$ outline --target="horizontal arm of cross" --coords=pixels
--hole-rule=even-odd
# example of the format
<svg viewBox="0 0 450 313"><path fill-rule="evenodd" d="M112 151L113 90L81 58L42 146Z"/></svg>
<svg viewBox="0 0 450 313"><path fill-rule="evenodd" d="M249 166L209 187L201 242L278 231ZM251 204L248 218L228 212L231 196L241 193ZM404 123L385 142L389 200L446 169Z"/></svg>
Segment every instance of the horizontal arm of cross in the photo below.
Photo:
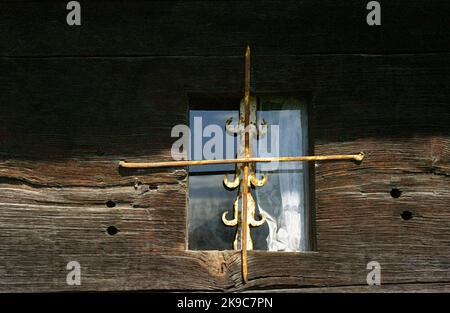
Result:
<svg viewBox="0 0 450 313"><path fill-rule="evenodd" d="M282 157L259 157L245 158L229 159L207 160L190 160L178 161L156 162L130 162L120 161L118 166L125 168L152 168L175 167L181 167L197 165L226 164L248 163L271 162L284 162L307 161L319 161L342 160L353 160L358 162L362 161L365 153L361 152L357 154L347 155L335 155L313 156L304 156Z"/></svg>

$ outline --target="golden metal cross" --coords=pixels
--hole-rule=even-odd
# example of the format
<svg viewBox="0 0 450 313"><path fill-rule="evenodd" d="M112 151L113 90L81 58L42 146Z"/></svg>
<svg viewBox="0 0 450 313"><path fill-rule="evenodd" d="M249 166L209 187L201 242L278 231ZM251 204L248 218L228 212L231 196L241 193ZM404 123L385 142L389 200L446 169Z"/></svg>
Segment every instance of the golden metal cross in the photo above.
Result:
<svg viewBox="0 0 450 313"><path fill-rule="evenodd" d="M248 232L249 228L248 215L248 200L252 201L249 207L253 209L254 201L249 192L250 181L255 185L261 186L265 183L255 183L254 173L249 174L249 168L250 164L255 164L259 162L282 162L305 161L349 160L362 161L365 154L361 152L357 154L345 155L307 156L281 157L250 157L250 135L249 137L250 127L250 49L247 45L245 56L245 80L244 103L244 157L232 159L194 160L141 163L137 163L120 161L119 166L125 168L151 168L174 167L182 167L194 165L227 164L243 164L242 193L242 203L240 232L241 261L243 282L246 283L248 280L247 259L248 241L250 238ZM237 219L237 211L236 209L234 218ZM240 178L237 172L236 179ZM236 202L238 203L239 194ZM236 186L240 183L238 180Z"/></svg>

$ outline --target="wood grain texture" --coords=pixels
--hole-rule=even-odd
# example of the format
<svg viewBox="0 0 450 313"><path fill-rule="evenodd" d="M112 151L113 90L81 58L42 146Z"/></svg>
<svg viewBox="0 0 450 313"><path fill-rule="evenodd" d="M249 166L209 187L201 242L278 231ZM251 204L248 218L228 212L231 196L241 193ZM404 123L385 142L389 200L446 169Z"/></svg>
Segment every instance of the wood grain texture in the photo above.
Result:
<svg viewBox="0 0 450 313"><path fill-rule="evenodd" d="M386 1L382 3L382 25L378 27L368 26L366 22L368 0L322 0L319 5L315 0L293 0L289 1L113 1L90 1L82 3L81 27L71 27L66 24L66 1L2 1L0 7L0 43L0 56L95 56L190 55L241 55L243 47L250 43L253 53L264 54L363 53L392 53L448 51L450 47L448 32L448 15L450 11L450 4L444 0L408 0Z"/></svg>
<svg viewBox="0 0 450 313"><path fill-rule="evenodd" d="M365 292L450 291L450 45L447 22L450 5L447 0L382 2L382 27L368 27L365 22L367 1L299 1L217 1L213 2L151 1L91 1L82 3L82 27L67 27L65 2L2 1L0 11L0 291L154 290L223 291ZM186 124L190 100L241 96L243 91L243 54L245 45L252 45L252 89L261 94L294 95L309 102L314 154L351 154L364 151L367 157L360 165L353 162L318 162L314 170L316 251L301 253L249 252L249 284L242 285L240 254L232 251L187 251L187 174L185 169L119 170L118 161L171 161L171 129L175 124ZM382 265L382 288L366 287L366 264L373 259ZM82 286L66 285L67 263L73 259L81 263ZM402 191L400 198L389 195L393 187ZM106 229L113 225L119 232L111 236ZM402 219L408 211L412 219Z"/></svg>
<svg viewBox="0 0 450 313"><path fill-rule="evenodd" d="M446 290L450 277L450 239L449 94L450 70L449 53L436 54L379 56L351 55L254 57L254 89L262 93L295 93L310 100L315 154L332 154L366 152L367 158L360 164L349 162L320 162L315 169L317 251L304 253L249 252L249 283L242 286L239 254L231 251L186 251L186 172L182 169L118 171L117 161L170 160L170 129L174 124L185 123L189 99L193 95L241 94L242 86L242 57L48 58L0 58L1 103L0 112L0 290L7 291L105 290L193 290L226 291L311 288L316 291L370 291L365 285L367 261L376 260L382 265L382 280L388 291L417 290ZM82 285L77 287L65 284L66 264L71 260L80 261L82 268ZM389 193L394 186L403 192L400 198L392 198ZM106 231L107 226L114 226L120 231L111 237ZM401 214L406 210L412 212L413 219L403 221ZM117 206L109 208L104 203L113 200Z"/></svg>

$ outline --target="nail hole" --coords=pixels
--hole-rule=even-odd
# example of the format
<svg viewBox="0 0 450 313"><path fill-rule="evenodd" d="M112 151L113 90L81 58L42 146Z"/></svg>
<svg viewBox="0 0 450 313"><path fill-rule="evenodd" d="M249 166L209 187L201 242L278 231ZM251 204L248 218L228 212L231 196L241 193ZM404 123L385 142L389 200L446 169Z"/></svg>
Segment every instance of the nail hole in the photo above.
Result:
<svg viewBox="0 0 450 313"><path fill-rule="evenodd" d="M116 203L114 202L115 201L109 200L106 202L106 206L110 208L112 208L116 206Z"/></svg>
<svg viewBox="0 0 450 313"><path fill-rule="evenodd" d="M403 211L401 214L401 218L404 220L409 220L413 218L413 213L409 211L405 210L407 211Z"/></svg>
<svg viewBox="0 0 450 313"><path fill-rule="evenodd" d="M399 198L401 196L402 192L400 189L396 188L392 188L390 192L391 197L395 198Z"/></svg>
<svg viewBox="0 0 450 313"><path fill-rule="evenodd" d="M112 236L118 233L120 231L114 226L109 226L107 229L107 233Z"/></svg>
<svg viewBox="0 0 450 313"><path fill-rule="evenodd" d="M137 190L142 184L142 182L138 181L136 181L134 185L134 189Z"/></svg>

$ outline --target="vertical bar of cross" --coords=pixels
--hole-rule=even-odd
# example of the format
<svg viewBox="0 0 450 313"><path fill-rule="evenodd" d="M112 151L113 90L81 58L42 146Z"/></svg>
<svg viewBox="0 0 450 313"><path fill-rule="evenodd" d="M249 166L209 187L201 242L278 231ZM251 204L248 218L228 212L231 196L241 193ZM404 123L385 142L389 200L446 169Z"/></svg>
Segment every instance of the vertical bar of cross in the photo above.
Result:
<svg viewBox="0 0 450 313"><path fill-rule="evenodd" d="M248 181L249 171L249 164L244 162L243 185L242 197L241 224L241 248L242 258L241 256L243 281L245 284L248 280L247 263L247 236L248 238L247 229L247 195L249 191ZM245 118L245 128L244 133L245 139L244 158L247 159L249 158L249 132L250 110L249 99L250 101L250 48L251 47L247 46L245 56L245 85L244 96Z"/></svg>

